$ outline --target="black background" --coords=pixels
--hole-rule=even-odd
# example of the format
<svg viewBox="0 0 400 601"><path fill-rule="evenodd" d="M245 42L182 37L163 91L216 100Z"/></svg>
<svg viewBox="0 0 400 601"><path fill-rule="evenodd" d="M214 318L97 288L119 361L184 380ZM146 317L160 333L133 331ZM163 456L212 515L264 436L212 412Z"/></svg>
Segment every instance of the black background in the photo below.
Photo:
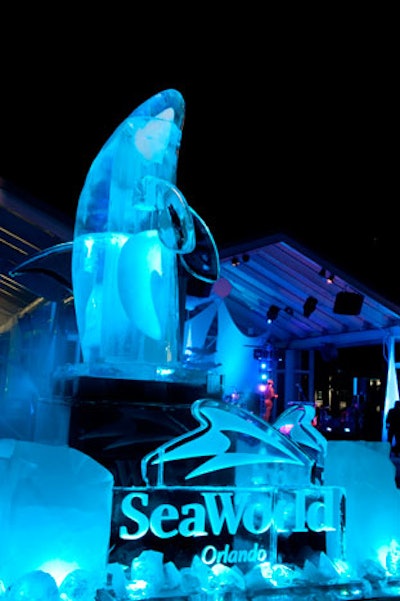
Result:
<svg viewBox="0 0 400 601"><path fill-rule="evenodd" d="M397 272L398 134L398 54L393 30L396 19L386 8L336 11L301 8L256 10L249 6L214 14L210 8L196 6L178 11L169 7L130 7L114 5L83 12L72 6L42 9L37 5L6 7L2 13L0 143L0 176L74 219L78 198L91 162L117 126L139 104L162 89L177 88L186 101L186 117L178 166L178 187L209 226L219 247L283 230L385 295L400 302Z"/></svg>

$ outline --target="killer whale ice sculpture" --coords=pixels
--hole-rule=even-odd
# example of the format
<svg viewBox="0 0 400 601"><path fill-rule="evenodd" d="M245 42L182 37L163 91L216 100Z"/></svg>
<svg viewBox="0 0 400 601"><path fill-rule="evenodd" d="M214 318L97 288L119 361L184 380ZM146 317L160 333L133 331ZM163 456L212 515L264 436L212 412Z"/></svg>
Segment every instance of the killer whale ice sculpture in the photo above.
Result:
<svg viewBox="0 0 400 601"><path fill-rule="evenodd" d="M78 332L84 367L92 376L123 377L140 380L171 379L175 381L191 379L194 373L182 368L182 345L186 278L190 276L212 285L218 278L220 270L219 257L215 242L207 226L176 186L178 159L185 113L185 103L181 94L172 88L158 93L141 104L120 124L98 153L91 165L78 201L73 241L56 245L33 255L10 272L11 277L18 277L37 293L52 300L59 300L65 291L73 294Z"/></svg>
<svg viewBox="0 0 400 601"><path fill-rule="evenodd" d="M190 207L176 185L178 156L185 111L184 100L178 91L170 89L155 95L136 108L114 132L92 163L79 199L76 216L72 257L72 279L78 327L84 361L93 366L111 367L120 374L127 374L134 379L157 379L163 370L175 371L179 366L181 355L181 294L179 277L181 266L189 273L208 282L214 282L218 276L219 266L215 244L205 224ZM206 239L211 252L199 262L199 255L194 252L199 240Z"/></svg>

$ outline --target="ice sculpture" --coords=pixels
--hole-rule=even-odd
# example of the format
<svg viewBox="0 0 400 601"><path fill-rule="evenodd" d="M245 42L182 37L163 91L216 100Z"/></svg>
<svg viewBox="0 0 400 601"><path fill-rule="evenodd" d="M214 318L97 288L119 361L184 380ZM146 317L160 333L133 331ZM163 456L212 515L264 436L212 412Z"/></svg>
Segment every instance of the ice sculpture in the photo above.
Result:
<svg viewBox="0 0 400 601"><path fill-rule="evenodd" d="M327 441L324 437L313 425L313 420L315 417L315 407L310 404L296 403L280 414L273 424L273 427L299 445L302 449L314 462L314 477L322 482L324 468L327 449Z"/></svg>
<svg viewBox="0 0 400 601"><path fill-rule="evenodd" d="M79 568L92 574L99 587L104 581L108 557L112 504L113 478L106 469L91 458L72 448L8 439L0 439L0 561L1 571L0 578L6 587L11 585L29 572L44 571L52 575L58 584L72 571Z"/></svg>
<svg viewBox="0 0 400 601"><path fill-rule="evenodd" d="M347 492L347 556L358 567L368 560L381 560L385 564L384 556L388 551L393 540L400 541L400 492L396 485L395 478L396 469L390 458L389 443L381 442L332 440L328 442L328 449L325 470L325 484L344 486Z"/></svg>
<svg viewBox="0 0 400 601"><path fill-rule="evenodd" d="M191 566L197 556L204 566L216 568L218 564L247 571L266 561L276 563L279 554L294 553L296 547L312 543L320 545L329 537L335 559L343 554L343 537L345 496L342 487L326 487L312 484L313 459L296 443L260 418L241 408L216 399L199 399L191 405L193 415L199 423L199 427L173 439L144 456L141 463L144 486L118 487L114 499L114 518L118 528L113 528L113 540L117 555L136 557L141 549L162 553L166 562L172 561L180 569Z"/></svg>
<svg viewBox="0 0 400 601"><path fill-rule="evenodd" d="M184 118L184 101L180 93L172 89L160 92L135 109L106 142L91 166L78 202L72 256L72 279L78 328L84 361L91 366L104 368L101 375L105 376L108 367L114 375L124 375L132 379L157 379L164 370L174 371L180 365L182 341L180 307L181 296L179 270L181 266L197 277L214 282L219 270L205 268L190 257L195 249L197 232L205 233L212 248L214 267L218 262L215 245L205 225L190 207L176 185L178 155Z"/></svg>
<svg viewBox="0 0 400 601"><path fill-rule="evenodd" d="M399 533L398 491L392 491L389 509L375 489L372 499L379 509L370 528L370 480L355 477L353 470L361 466L360 447L345 454L327 451L326 441L311 425L313 406L291 406L272 426L245 410L213 399L200 399L191 408L200 426L150 451L141 461L143 485L114 488L111 512L112 475L87 456L68 448L5 440L0 441L0 477L3 485L0 496L0 564L1 568L0 597L9 584L9 601L22 596L44 598L93 599L95 586L103 586L98 599L173 598L253 599L276 598L334 598L360 599L364 589L343 566L344 533L351 534L350 559L370 560L378 543L385 554L386 569L375 563L359 570L364 582L400 576L400 564ZM155 381L169 370L173 383L182 380L181 336L184 272L211 283L218 280L219 263L215 244L204 222L189 206L176 185L177 163L184 118L184 100L176 90L166 90L144 102L118 127L94 160L79 198L73 242L46 250L25 262L14 273L49 273L48 262L58 261L54 279L73 293L83 358L91 376ZM72 282L59 276L60 258L72 255ZM114 544L109 550L115 561L105 570L110 528ZM364 454L366 474L373 462L377 474L382 463ZM357 537L367 520L371 531L366 539ZM48 434L49 421L43 422L43 437Z"/></svg>
<svg viewBox="0 0 400 601"><path fill-rule="evenodd" d="M142 476L147 485L172 485L178 482L203 482L202 477L207 476L208 483L212 474L214 485L221 483L221 471L234 470L231 482L239 486L279 485L306 486L310 484L313 461L294 443L264 421L241 408L227 403L211 399L202 399L195 402L191 408L194 417L200 424L199 428L173 440L159 447L142 461ZM195 467L182 476L179 468L182 464L187 469L190 465L190 461L195 461Z"/></svg>

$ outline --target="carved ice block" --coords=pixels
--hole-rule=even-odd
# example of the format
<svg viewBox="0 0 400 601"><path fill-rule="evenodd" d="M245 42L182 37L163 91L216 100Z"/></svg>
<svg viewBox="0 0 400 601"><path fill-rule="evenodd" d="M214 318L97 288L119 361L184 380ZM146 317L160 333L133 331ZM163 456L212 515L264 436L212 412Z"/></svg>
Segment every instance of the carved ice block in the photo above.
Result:
<svg viewBox="0 0 400 601"><path fill-rule="evenodd" d="M1 439L0 444L0 554L1 578L7 587L29 571L42 570L49 572L58 583L71 571L80 568L93 573L100 585L104 579L108 557L112 503L113 481L112 475L93 459L73 448L7 439Z"/></svg>

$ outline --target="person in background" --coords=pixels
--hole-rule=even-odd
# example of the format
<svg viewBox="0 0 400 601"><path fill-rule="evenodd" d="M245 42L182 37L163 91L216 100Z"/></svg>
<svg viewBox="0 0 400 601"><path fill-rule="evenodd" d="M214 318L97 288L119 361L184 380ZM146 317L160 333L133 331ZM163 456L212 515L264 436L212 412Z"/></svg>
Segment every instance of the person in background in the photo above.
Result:
<svg viewBox="0 0 400 601"><path fill-rule="evenodd" d="M274 401L278 396L275 391L274 379L268 379L266 385L264 393L264 413L262 417L266 421L270 421L272 412L274 407Z"/></svg>
<svg viewBox="0 0 400 601"><path fill-rule="evenodd" d="M388 436L388 441L391 446L391 452L392 450L397 457L400 453L400 400L396 400L393 407L388 411L386 419L386 425Z"/></svg>

